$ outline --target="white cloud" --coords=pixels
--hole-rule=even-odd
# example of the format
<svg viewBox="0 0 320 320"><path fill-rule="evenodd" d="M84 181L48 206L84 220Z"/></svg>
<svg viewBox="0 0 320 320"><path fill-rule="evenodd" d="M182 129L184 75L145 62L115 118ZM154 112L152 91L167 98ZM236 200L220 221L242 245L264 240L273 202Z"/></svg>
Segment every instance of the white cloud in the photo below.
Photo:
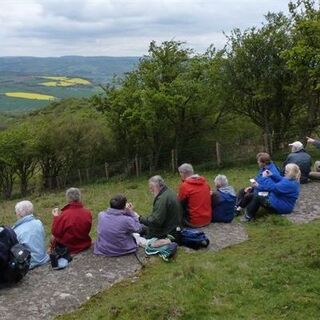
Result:
<svg viewBox="0 0 320 320"><path fill-rule="evenodd" d="M287 0L177 0L9 0L0 0L1 9L0 16L0 29L1 55L21 55L56 56L69 54L90 55L141 55L145 53L151 40L163 41L173 39L187 41L188 45L198 51L203 52L212 43L221 48L225 41L222 31L229 32L236 27L243 29L255 25L259 25L263 20L263 15L269 12L287 11Z"/></svg>

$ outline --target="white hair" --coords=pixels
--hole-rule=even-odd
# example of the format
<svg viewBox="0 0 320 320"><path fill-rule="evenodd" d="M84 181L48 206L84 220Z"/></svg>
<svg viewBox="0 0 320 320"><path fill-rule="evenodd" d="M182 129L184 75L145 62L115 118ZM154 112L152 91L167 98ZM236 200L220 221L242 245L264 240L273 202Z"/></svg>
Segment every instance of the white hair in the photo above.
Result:
<svg viewBox="0 0 320 320"><path fill-rule="evenodd" d="M301 172L298 165L297 165L293 163L290 163L285 166L285 176L296 180L299 181L301 176Z"/></svg>
<svg viewBox="0 0 320 320"><path fill-rule="evenodd" d="M224 187L228 186L228 180L226 176L220 174L215 177L214 182L215 186Z"/></svg>
<svg viewBox="0 0 320 320"><path fill-rule="evenodd" d="M149 183L151 183L151 184L159 186L160 189L166 186L164 179L159 175L156 175L154 176L149 179Z"/></svg>
<svg viewBox="0 0 320 320"><path fill-rule="evenodd" d="M79 189L77 188L72 187L72 188L67 189L66 194L66 196L67 202L80 201L81 199L81 193Z"/></svg>
<svg viewBox="0 0 320 320"><path fill-rule="evenodd" d="M23 217L27 215L33 214L34 209L33 205L30 201L26 200L18 202L15 206L15 211L18 216Z"/></svg>
<svg viewBox="0 0 320 320"><path fill-rule="evenodd" d="M185 163L180 166L179 167L178 169L179 173L185 174L188 175L193 175L194 173L194 171L192 165L187 163Z"/></svg>

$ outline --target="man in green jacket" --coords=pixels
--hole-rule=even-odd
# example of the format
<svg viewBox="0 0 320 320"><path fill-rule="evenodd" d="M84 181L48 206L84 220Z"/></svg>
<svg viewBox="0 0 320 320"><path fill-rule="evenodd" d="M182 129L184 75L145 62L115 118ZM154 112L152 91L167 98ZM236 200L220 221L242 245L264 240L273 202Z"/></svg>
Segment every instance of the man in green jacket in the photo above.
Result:
<svg viewBox="0 0 320 320"><path fill-rule="evenodd" d="M181 221L181 208L176 196L174 192L169 189L166 185L162 177L157 175L149 179L149 188L150 192L154 195L153 208L151 215L146 218L140 216L139 219L140 222L147 227L146 238L152 238L154 237L159 238L165 238L169 234L175 237L176 236L177 228L180 227Z"/></svg>

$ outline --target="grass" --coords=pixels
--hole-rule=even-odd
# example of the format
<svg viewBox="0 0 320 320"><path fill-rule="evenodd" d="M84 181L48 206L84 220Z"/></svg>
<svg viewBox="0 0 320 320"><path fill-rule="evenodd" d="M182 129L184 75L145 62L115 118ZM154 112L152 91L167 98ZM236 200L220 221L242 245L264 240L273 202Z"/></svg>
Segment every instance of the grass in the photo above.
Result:
<svg viewBox="0 0 320 320"><path fill-rule="evenodd" d="M138 274L138 278L127 279L93 297L75 312L57 318L61 320L78 319L224 319L310 319L318 319L320 307L319 297L320 289L320 258L319 253L320 221L304 225L293 225L284 217L272 215L260 218L257 222L246 225L249 236L248 242L228 248L216 253L203 251L187 253L180 249L175 260L169 263L154 259ZM85 186L81 188L86 206L94 212L94 227L91 233L94 239L97 213L106 207L111 196L118 192L125 193L134 204L138 213L149 214L153 200L147 189L147 177L139 177L121 181L114 179L106 183ZM52 219L51 208L64 203L64 192L33 195L30 199L35 205L37 215L43 220L48 234ZM256 166L251 166L246 169L229 169L204 173L210 182L217 173L227 174L231 185L238 189L248 184L248 179L256 174ZM17 200L1 202L2 223L12 223L16 220L12 210ZM179 182L178 175L162 174L169 186L174 189Z"/></svg>
<svg viewBox="0 0 320 320"><path fill-rule="evenodd" d="M168 264L158 261L146 267L140 274L138 282L128 279L97 295L75 312L59 317L60 320L81 319L222 319L267 319L318 319L320 303L318 298L320 290L319 271L320 263L319 252L319 222L308 225L298 226L275 222L279 219L273 217L252 225L248 226L250 240L243 244L228 248L217 253L207 252L186 253L180 250L176 260Z"/></svg>
<svg viewBox="0 0 320 320"><path fill-rule="evenodd" d="M55 97L50 95L41 94L37 93L23 92L7 92L6 91L5 96L10 97L26 99L37 100L51 100L55 99Z"/></svg>

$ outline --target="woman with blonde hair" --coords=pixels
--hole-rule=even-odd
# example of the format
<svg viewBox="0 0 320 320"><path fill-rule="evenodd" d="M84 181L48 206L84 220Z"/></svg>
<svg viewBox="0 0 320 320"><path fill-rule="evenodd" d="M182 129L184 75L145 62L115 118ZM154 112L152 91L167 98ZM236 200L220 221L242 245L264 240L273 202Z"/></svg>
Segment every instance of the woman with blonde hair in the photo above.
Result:
<svg viewBox="0 0 320 320"><path fill-rule="evenodd" d="M262 177L259 182L255 182L255 187L258 193L254 195L253 199L247 207L243 221L247 222L253 219L259 208L261 206L272 212L280 214L289 214L293 211L295 204L300 192L300 182L301 173L299 168L296 164L290 163L285 166L285 176L281 177L272 174L270 170L265 170Z"/></svg>

